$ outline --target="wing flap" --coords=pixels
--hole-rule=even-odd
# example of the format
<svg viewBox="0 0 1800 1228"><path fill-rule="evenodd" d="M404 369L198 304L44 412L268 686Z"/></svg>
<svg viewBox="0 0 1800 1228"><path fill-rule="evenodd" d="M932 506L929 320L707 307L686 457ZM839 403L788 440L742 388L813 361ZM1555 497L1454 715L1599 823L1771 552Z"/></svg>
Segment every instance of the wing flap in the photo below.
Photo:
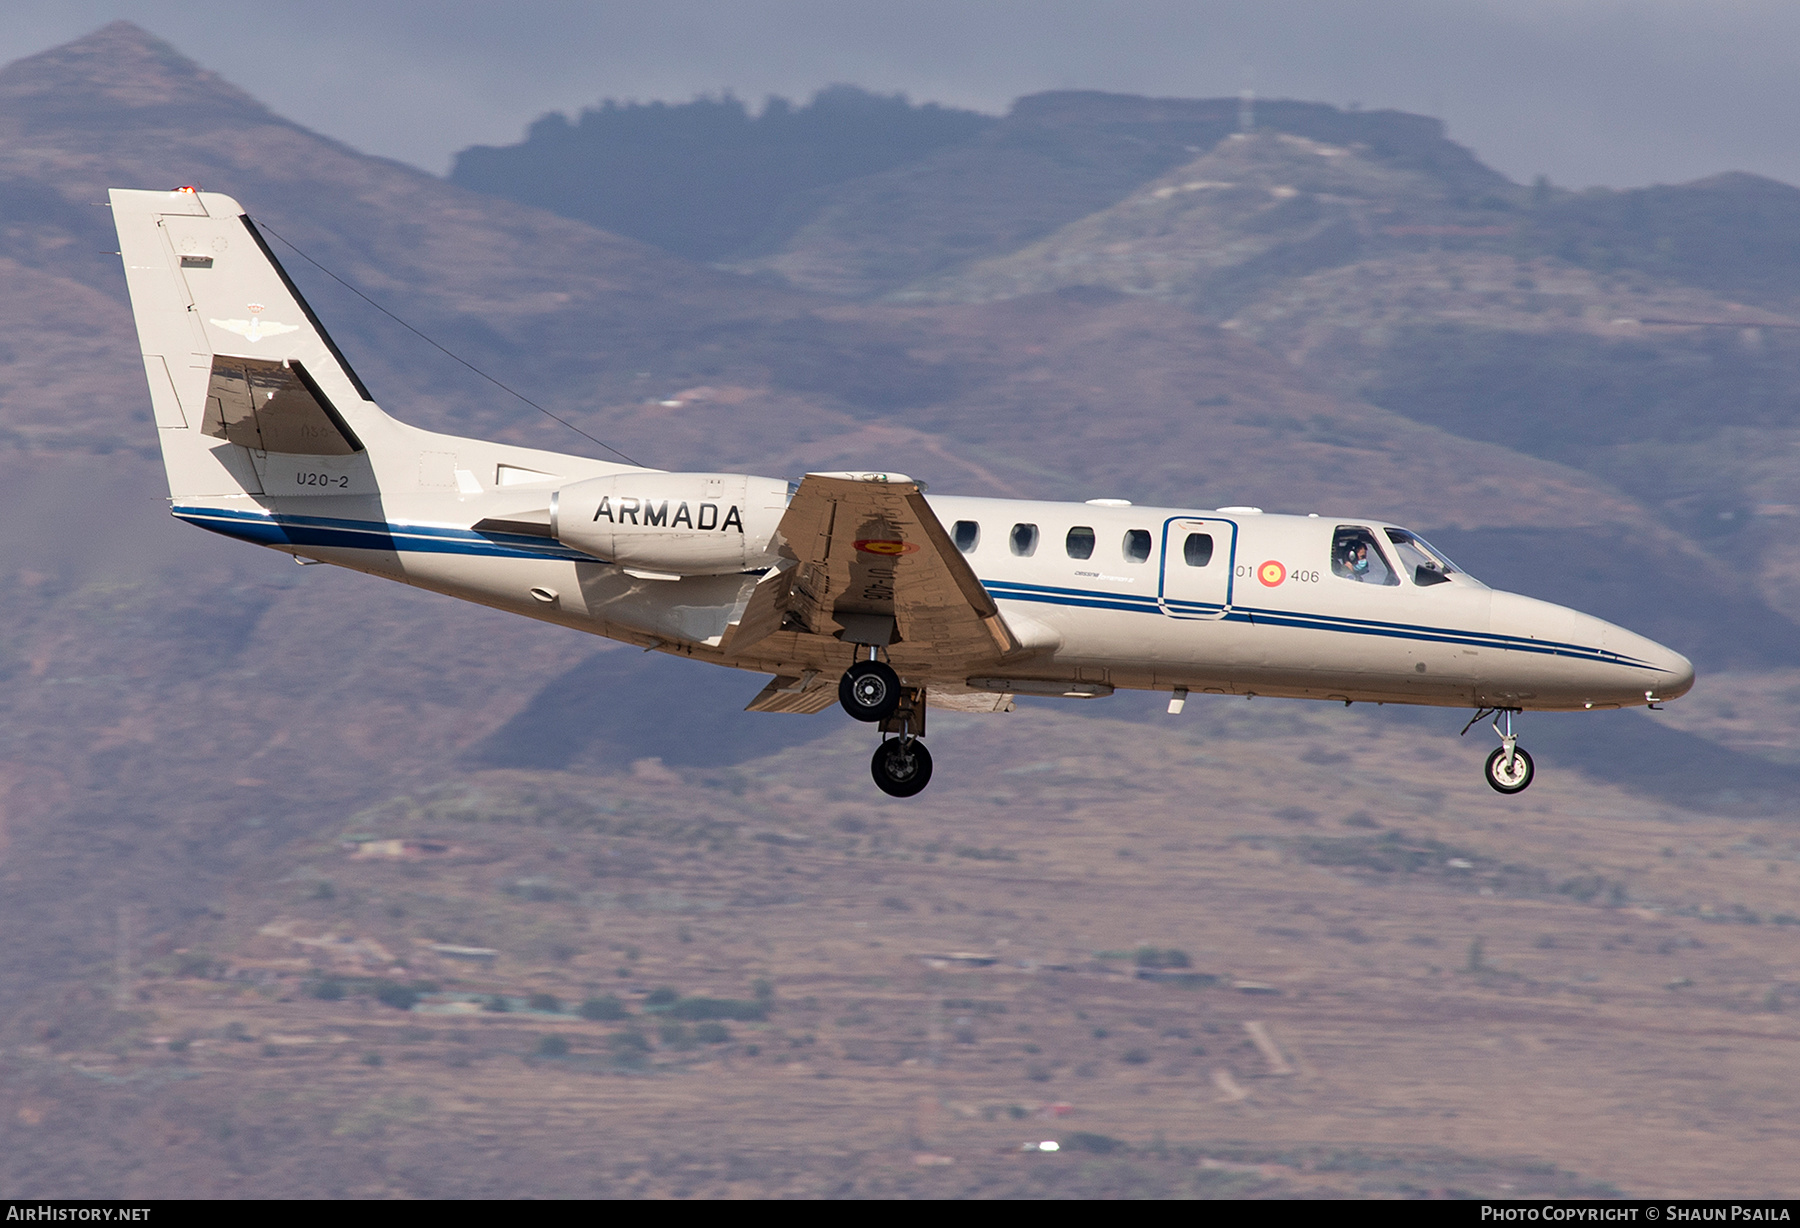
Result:
<svg viewBox="0 0 1800 1228"><path fill-rule="evenodd" d="M929 693L928 702L931 707L957 712L976 713L1007 712L1014 709L1014 696L1009 693L975 692L950 692L934 690Z"/></svg>
<svg viewBox="0 0 1800 1228"><path fill-rule="evenodd" d="M837 701L836 688L818 678L817 671L809 671L800 676L779 675L771 679L746 707L745 711L815 714L828 708Z"/></svg>
<svg viewBox="0 0 1800 1228"><path fill-rule="evenodd" d="M786 565L770 569L758 582L737 620L729 625L720 642L720 650L728 655L744 652L781 628L788 612L793 574Z"/></svg>

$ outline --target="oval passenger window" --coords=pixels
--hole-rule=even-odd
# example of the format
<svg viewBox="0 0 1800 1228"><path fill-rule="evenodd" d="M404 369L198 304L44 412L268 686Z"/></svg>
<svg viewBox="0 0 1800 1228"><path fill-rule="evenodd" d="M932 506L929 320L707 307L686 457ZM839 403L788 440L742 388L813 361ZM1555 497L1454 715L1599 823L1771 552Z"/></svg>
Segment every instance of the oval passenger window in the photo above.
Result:
<svg viewBox="0 0 1800 1228"><path fill-rule="evenodd" d="M1152 540L1149 531L1140 529L1128 530L1124 537L1123 548L1125 559L1130 562L1139 563L1145 562L1150 557Z"/></svg>
<svg viewBox="0 0 1800 1228"><path fill-rule="evenodd" d="M1028 557L1034 554L1038 540L1038 527L1034 524L1015 524L1012 529L1010 543L1012 553L1017 556Z"/></svg>
<svg viewBox="0 0 1800 1228"><path fill-rule="evenodd" d="M978 544L980 535L979 523L971 521L956 521L953 528L953 541L960 552L967 554L973 552Z"/></svg>
<svg viewBox="0 0 1800 1228"><path fill-rule="evenodd" d="M1210 562L1213 550L1213 540L1210 534L1190 533L1184 541L1183 553L1186 564L1192 567L1206 567Z"/></svg>
<svg viewBox="0 0 1800 1228"><path fill-rule="evenodd" d="M1091 527L1077 526L1069 530L1066 539L1066 551L1070 558L1084 560L1091 558L1095 544L1095 533Z"/></svg>

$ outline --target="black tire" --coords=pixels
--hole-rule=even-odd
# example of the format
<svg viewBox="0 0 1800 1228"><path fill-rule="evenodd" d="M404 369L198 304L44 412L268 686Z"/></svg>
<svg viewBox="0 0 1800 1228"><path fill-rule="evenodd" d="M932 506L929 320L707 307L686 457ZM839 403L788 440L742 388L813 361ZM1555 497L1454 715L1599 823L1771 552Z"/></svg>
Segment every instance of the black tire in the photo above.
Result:
<svg viewBox="0 0 1800 1228"><path fill-rule="evenodd" d="M850 667L842 677L839 688L840 704L848 715L857 720L871 723L885 720L893 714L901 701L901 683L895 671L885 663L877 661L861 661Z"/></svg>
<svg viewBox="0 0 1800 1228"><path fill-rule="evenodd" d="M879 788L892 797L911 797L922 791L931 779L933 765L931 756L924 744L916 739L893 738L884 741L877 747L871 762L872 775Z"/></svg>
<svg viewBox="0 0 1800 1228"><path fill-rule="evenodd" d="M1528 787L1534 777L1535 768L1531 757L1524 749L1515 747L1513 771L1510 776L1505 771L1502 761L1505 754L1504 748L1496 748L1486 761L1484 776L1491 787L1500 793L1509 795L1521 792Z"/></svg>

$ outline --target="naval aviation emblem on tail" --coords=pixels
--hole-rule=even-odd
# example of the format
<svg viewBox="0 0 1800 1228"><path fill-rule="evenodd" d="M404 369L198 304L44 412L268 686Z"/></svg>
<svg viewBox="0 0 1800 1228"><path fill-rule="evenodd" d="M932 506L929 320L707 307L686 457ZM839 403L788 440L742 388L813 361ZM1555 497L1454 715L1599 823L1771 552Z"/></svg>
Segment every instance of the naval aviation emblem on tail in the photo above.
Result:
<svg viewBox="0 0 1800 1228"><path fill-rule="evenodd" d="M263 304L248 304L251 319L208 319L211 324L241 336L253 343L265 338L295 331L300 327L296 325L262 321L261 314L265 309Z"/></svg>

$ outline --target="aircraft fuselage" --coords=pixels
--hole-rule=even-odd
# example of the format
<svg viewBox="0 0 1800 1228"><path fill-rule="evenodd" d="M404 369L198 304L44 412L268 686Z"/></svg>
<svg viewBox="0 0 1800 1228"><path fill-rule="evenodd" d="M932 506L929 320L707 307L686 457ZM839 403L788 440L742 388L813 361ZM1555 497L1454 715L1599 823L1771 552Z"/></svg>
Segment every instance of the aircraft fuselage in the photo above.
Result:
<svg viewBox="0 0 1800 1228"><path fill-rule="evenodd" d="M1680 696L1694 679L1684 656L1578 611L1485 587L1408 530L1367 515L1269 515L1252 508L1194 509L929 495L908 476L885 473L807 474L800 483L742 474L674 473L420 430L385 414L339 352L241 207L228 197L183 188L174 192L114 191L111 197L174 514L193 524L310 560L335 564L650 648L773 676L750 705L760 712L817 712L833 703L894 737L878 746L872 771L885 792L910 797L931 775L922 737L927 706L1002 711L1015 695L1102 697L1117 688L1169 691L1173 711L1192 693L1262 695L1496 709L1501 748L1488 763L1488 782L1504 793L1524 789L1533 771L1511 730L1515 711L1640 706Z"/></svg>

